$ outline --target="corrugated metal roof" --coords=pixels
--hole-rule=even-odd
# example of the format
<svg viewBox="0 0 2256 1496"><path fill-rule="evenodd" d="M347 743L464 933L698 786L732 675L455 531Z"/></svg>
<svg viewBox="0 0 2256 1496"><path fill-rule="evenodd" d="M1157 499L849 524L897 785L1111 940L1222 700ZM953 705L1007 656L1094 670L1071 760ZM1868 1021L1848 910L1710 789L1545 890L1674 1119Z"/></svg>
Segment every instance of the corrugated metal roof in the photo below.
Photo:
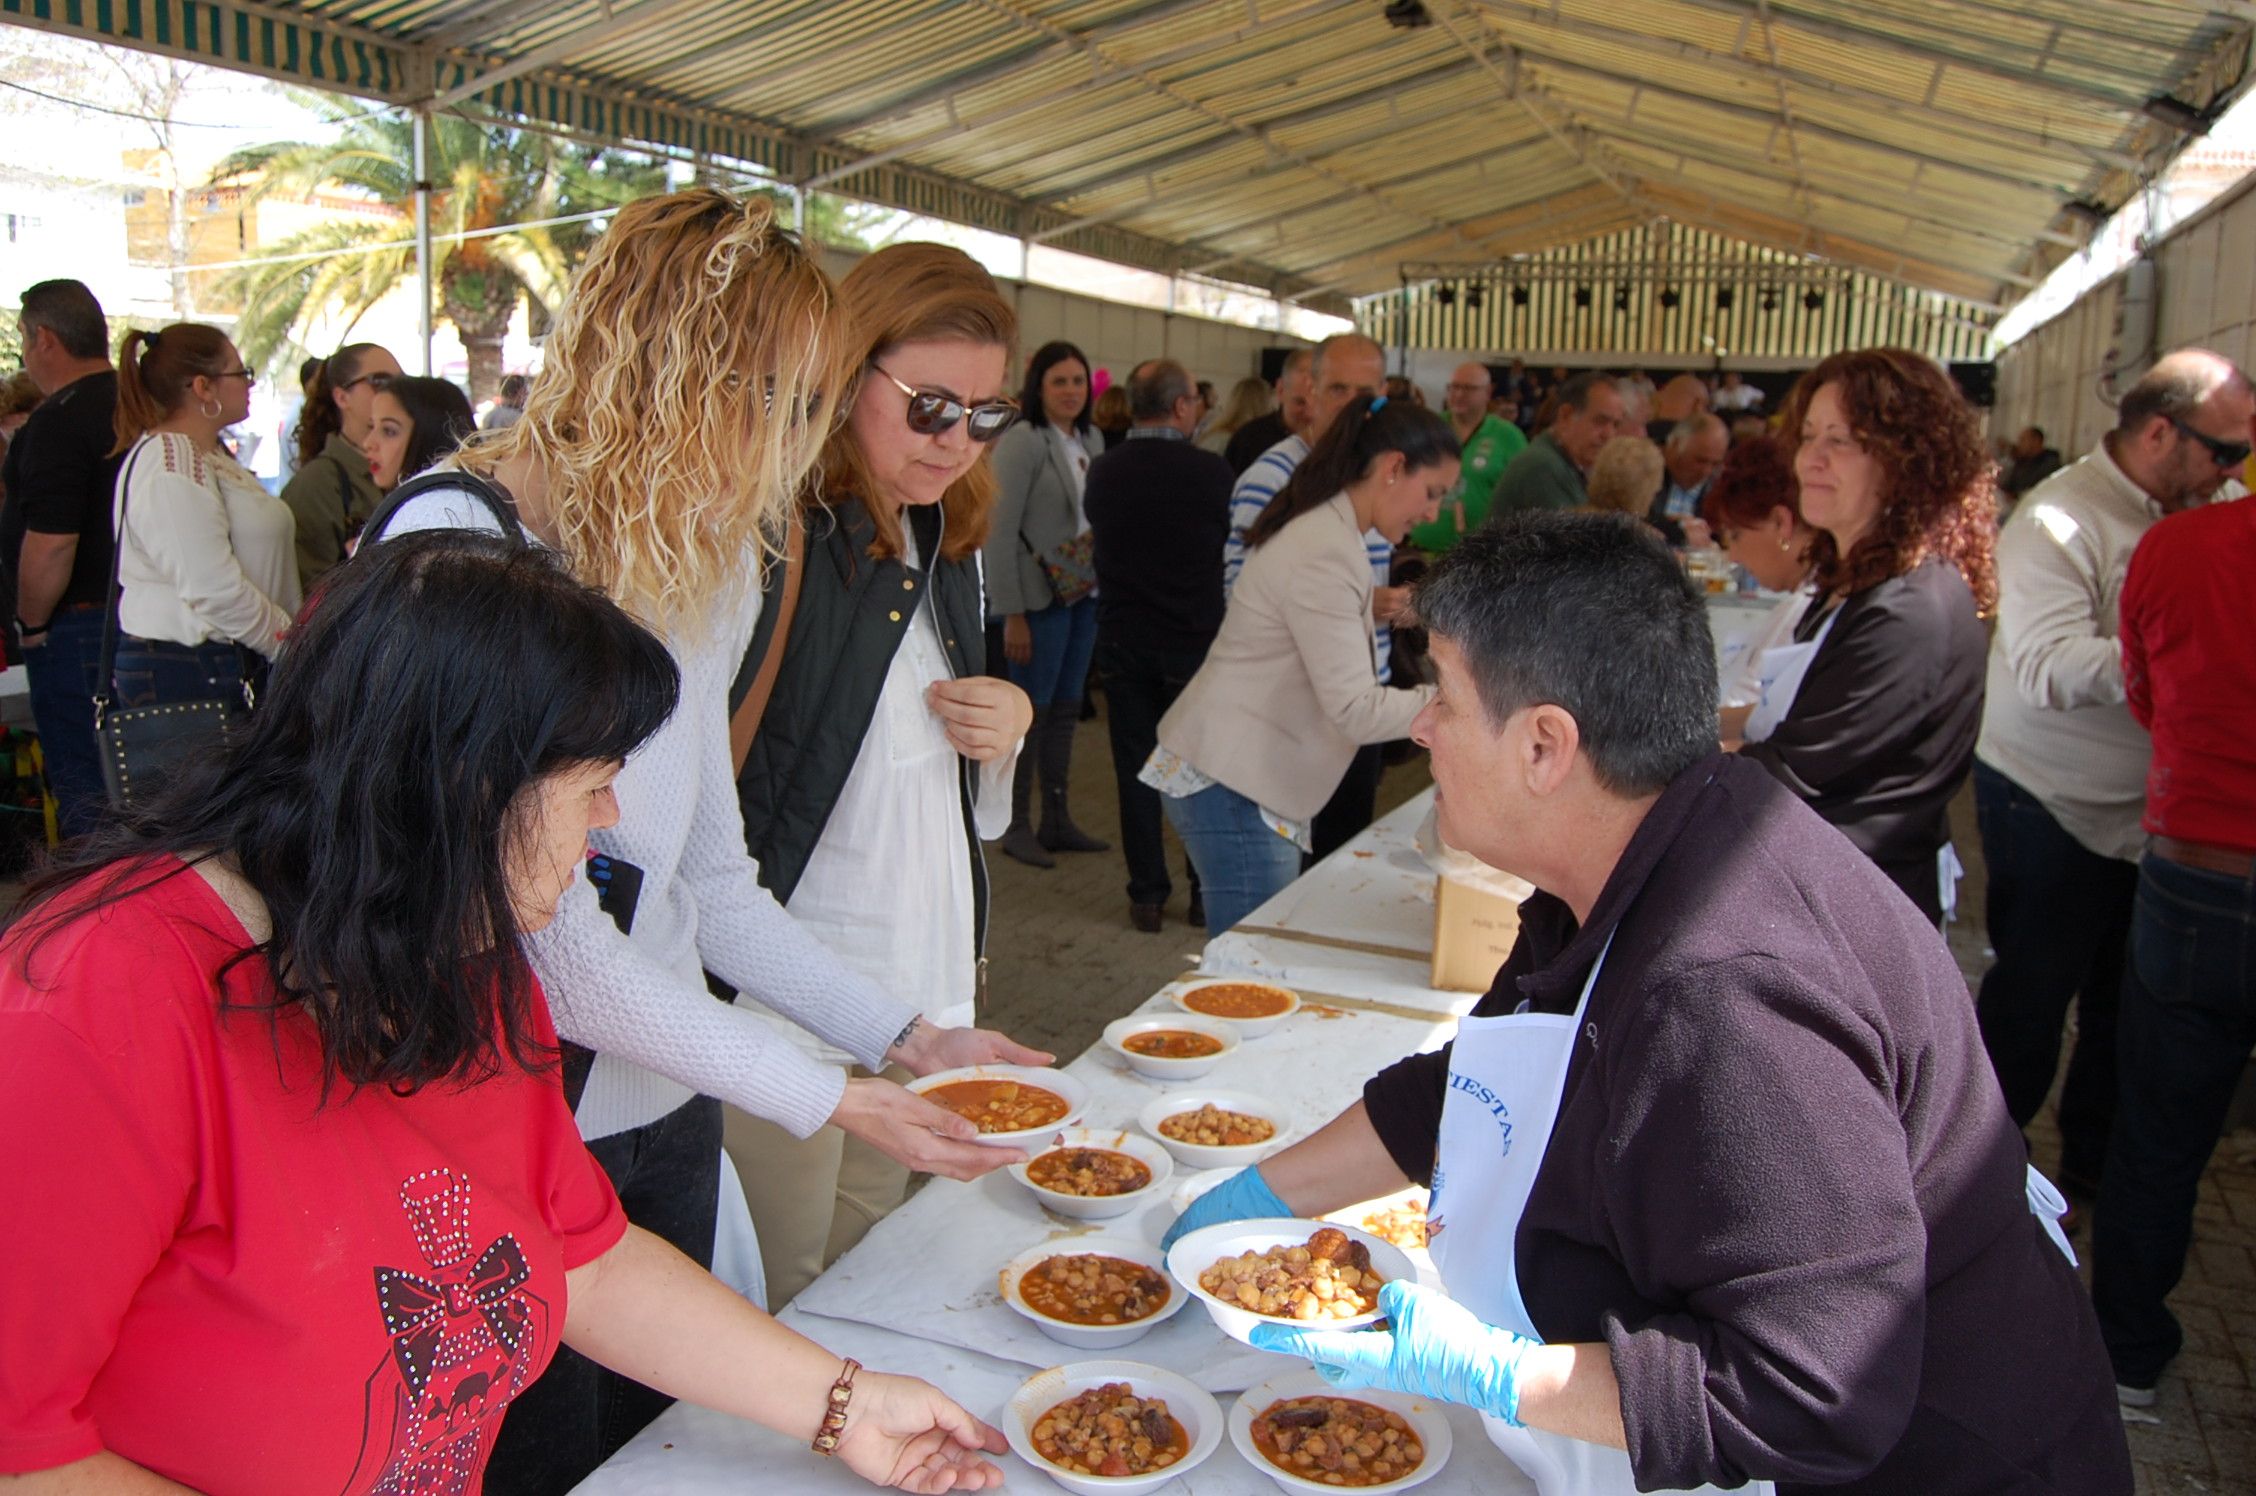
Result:
<svg viewBox="0 0 2256 1496"><path fill-rule="evenodd" d="M797 180L1153 268L1217 273L1320 299L1384 290L1414 261L1484 263L1668 222L1989 306L2008 303L2079 242L2092 213L2119 205L2186 137L2141 107L2161 95L2203 110L2238 88L2247 62L2256 0L1426 0L1432 25L1390 28L1375 0L214 0L0 0L0 17L407 104L427 100L625 143L747 160Z"/></svg>

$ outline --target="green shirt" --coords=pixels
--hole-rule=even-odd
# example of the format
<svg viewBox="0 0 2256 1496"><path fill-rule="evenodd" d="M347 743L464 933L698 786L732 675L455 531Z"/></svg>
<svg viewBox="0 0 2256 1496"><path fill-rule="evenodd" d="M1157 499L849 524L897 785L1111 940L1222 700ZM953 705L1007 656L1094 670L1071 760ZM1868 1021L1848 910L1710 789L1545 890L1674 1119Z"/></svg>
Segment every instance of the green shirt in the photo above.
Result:
<svg viewBox="0 0 2256 1496"><path fill-rule="evenodd" d="M1492 493L1491 512L1502 513L1535 509L1575 509L1589 502L1584 476L1548 431L1534 439L1511 463Z"/></svg>
<svg viewBox="0 0 2256 1496"><path fill-rule="evenodd" d="M1460 478L1452 494L1443 501L1437 520L1414 528L1409 540L1420 549L1436 555L1447 551L1465 534L1480 527L1488 515L1494 490L1510 463L1528 446L1528 439L1517 426L1487 413L1463 448Z"/></svg>

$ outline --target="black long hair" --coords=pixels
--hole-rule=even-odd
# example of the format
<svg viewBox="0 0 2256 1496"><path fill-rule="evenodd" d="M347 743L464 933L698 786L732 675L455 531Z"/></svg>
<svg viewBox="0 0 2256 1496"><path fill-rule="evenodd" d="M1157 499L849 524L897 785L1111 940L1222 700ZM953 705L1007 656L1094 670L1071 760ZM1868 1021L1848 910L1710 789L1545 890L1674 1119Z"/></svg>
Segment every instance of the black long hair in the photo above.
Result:
<svg viewBox="0 0 2256 1496"><path fill-rule="evenodd" d="M273 996L260 1006L277 1024L301 1015L319 1037L325 1085L382 1085L397 1091L552 1064L557 1053L534 1035L531 973L521 952L506 867L532 832L519 798L552 772L625 758L663 724L678 699L679 672L663 645L602 595L572 579L551 552L465 532L419 532L370 547L331 574L293 630L243 738L182 771L162 792L90 838L71 859L33 882L0 950L33 980L41 946L184 869L179 863L221 856L251 884L271 914L272 937L230 957L213 977L257 959Z"/></svg>
<svg viewBox="0 0 2256 1496"><path fill-rule="evenodd" d="M1020 397L1020 409L1024 420L1038 428L1049 421L1042 400L1042 382L1051 368L1069 359L1081 365L1090 382L1083 406L1072 422L1077 433L1086 436L1092 427L1092 413L1096 397L1093 378L1093 367L1078 346L1068 341L1056 340L1041 345L1029 362L1027 378Z"/></svg>
<svg viewBox="0 0 2256 1496"><path fill-rule="evenodd" d="M1368 473L1379 456L1389 452L1401 452L1410 471L1461 458L1461 446L1445 418L1408 401L1360 395L1337 416L1248 530L1246 545L1257 547L1302 515L1321 506Z"/></svg>
<svg viewBox="0 0 2256 1496"><path fill-rule="evenodd" d="M398 400L411 422L411 435L397 476L402 483L452 453L476 428L475 416L466 395L452 381L435 378L403 376L390 381L383 392Z"/></svg>

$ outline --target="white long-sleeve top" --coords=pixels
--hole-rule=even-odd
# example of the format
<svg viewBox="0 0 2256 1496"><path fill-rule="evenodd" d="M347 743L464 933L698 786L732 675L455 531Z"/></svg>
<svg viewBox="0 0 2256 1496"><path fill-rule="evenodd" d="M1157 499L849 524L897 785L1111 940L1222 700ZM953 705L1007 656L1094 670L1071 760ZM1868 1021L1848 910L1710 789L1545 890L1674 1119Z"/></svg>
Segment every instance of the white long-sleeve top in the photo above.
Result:
<svg viewBox="0 0 2256 1496"><path fill-rule="evenodd" d="M790 914L872 985L912 1003L935 1026L966 1026L973 1021L977 981L977 938L972 857L961 808L961 760L924 696L929 685L953 677L933 613L936 591L928 585L888 669L877 708L841 793L787 906ZM1017 753L980 765L973 820L980 839L993 840L1007 829L1010 816L1009 788ZM903 530L904 561L918 566L914 537ZM820 1057L839 1063L839 1051L818 1047Z"/></svg>
<svg viewBox="0 0 2256 1496"><path fill-rule="evenodd" d="M590 1140L651 1123L700 1093L718 1097L804 1137L825 1124L843 1094L846 1075L788 1037L798 1024L873 1070L915 1012L848 968L759 885L757 863L748 855L730 751L728 691L759 619L760 595L748 585L701 641L668 640L682 676L680 705L659 731L628 760L616 783L620 821L590 838L597 852L634 864L645 875L630 935L621 933L584 878L567 889L554 922L526 940L561 1036L598 1052L576 1118ZM499 530L482 503L461 491L435 490L410 500L385 527L388 537L431 528ZM772 1012L717 1002L703 983L708 969Z"/></svg>
<svg viewBox="0 0 2256 1496"><path fill-rule="evenodd" d="M289 508L228 456L205 451L186 435L162 431L142 437L121 467L112 515L119 536L120 628L128 636L192 646L215 640L235 642L271 658L302 599L295 554L295 520Z"/></svg>
<svg viewBox="0 0 2256 1496"><path fill-rule="evenodd" d="M2162 516L2161 506L2122 471L2102 443L2082 460L2057 472L2026 494L2001 530L1997 541L1998 615L1987 663L1986 694L1976 756L2032 794L2071 836L2098 855L2136 861L2146 842L2141 825L2152 744L2127 707L2118 634L2120 593L2136 543Z"/></svg>

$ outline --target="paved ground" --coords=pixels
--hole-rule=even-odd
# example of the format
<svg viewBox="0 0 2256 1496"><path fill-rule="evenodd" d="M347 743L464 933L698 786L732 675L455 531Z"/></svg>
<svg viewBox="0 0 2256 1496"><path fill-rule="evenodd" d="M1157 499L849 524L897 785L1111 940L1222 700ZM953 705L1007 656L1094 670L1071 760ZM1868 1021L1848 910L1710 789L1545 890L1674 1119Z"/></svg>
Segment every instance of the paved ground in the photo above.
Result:
<svg viewBox="0 0 2256 1496"><path fill-rule="evenodd" d="M2206 1176L2197 1215L2195 1252L2173 1306L2187 1327L2187 1348L2161 1383L2156 1423L2133 1425L2129 1431L2141 1496L2256 1493L2256 1131L2229 1134ZM990 941L991 1022L1069 1057L1096 1041L1104 1024L1136 1007L1156 988L1194 964L1204 933L1184 922L1181 880L1162 935L1137 934L1128 924L1124 866L1115 852L1062 858L1057 869L1043 873L993 854L995 914ZM1083 723L1075 757L1074 814L1084 828L1110 841L1118 838L1116 798L1102 722ZM1969 794L1956 807L1956 845L1969 870L1951 943L1970 981L1976 981L1989 960L1982 927L1982 871ZM1422 759L1389 771L1380 797L1383 812L1420 791L1429 781ZM2036 1162L2049 1172L2057 1162L2058 1141L2048 1112L2032 1129ZM1182 855L1170 837L1174 866Z"/></svg>

